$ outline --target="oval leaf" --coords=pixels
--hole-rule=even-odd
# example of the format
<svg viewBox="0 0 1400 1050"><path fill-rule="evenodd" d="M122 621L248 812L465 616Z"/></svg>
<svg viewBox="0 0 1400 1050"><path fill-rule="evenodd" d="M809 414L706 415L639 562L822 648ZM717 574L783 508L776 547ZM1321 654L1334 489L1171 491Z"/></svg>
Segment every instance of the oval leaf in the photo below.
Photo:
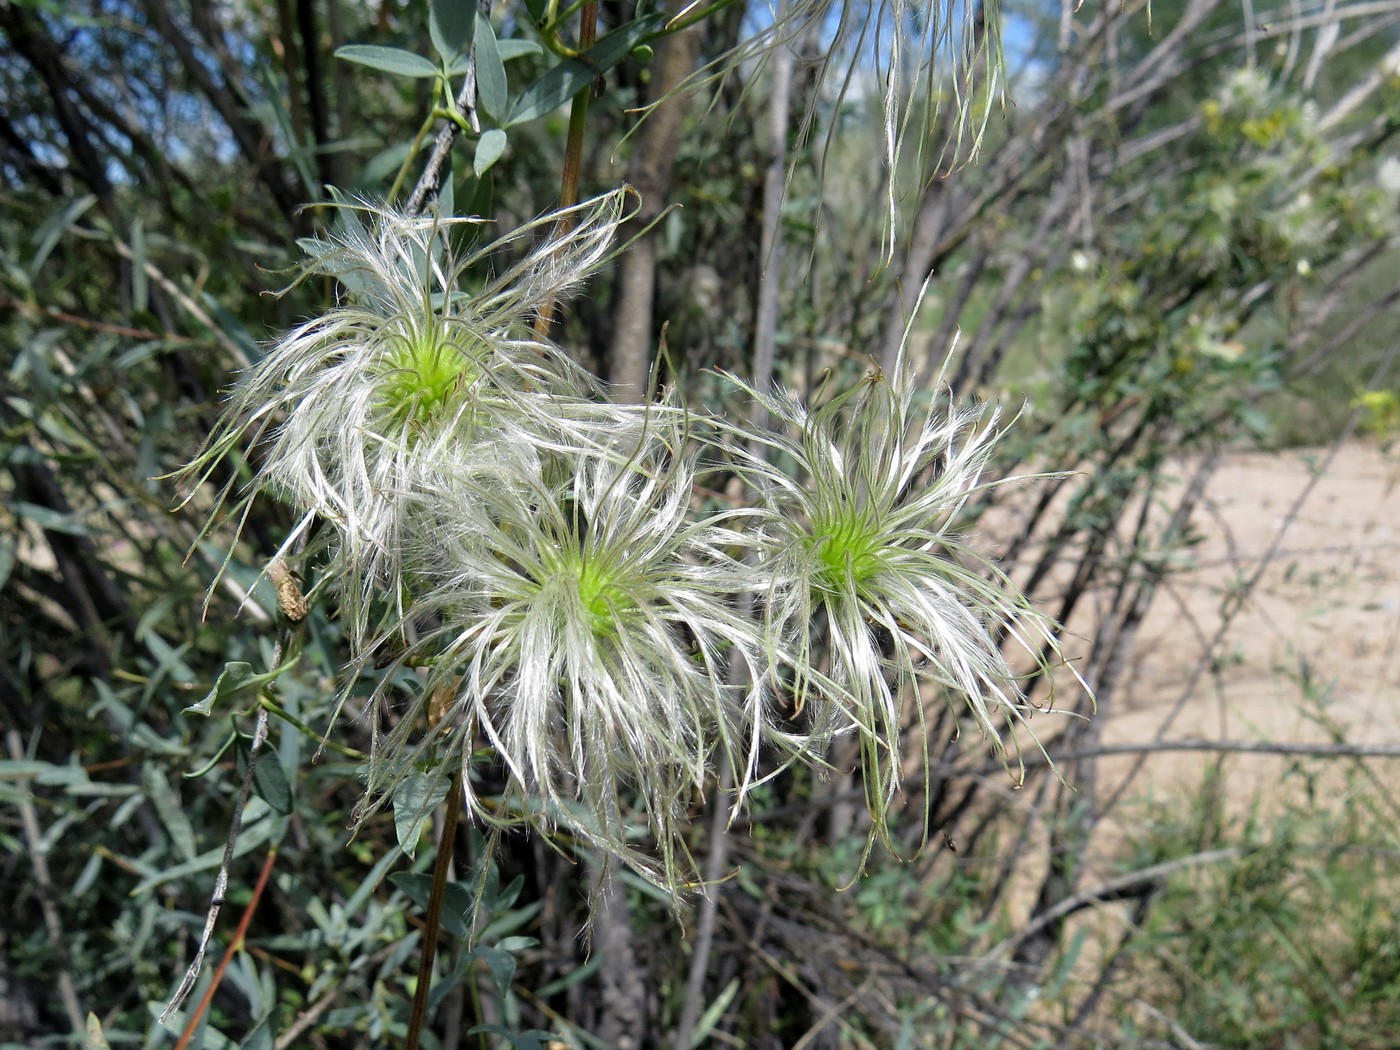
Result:
<svg viewBox="0 0 1400 1050"><path fill-rule="evenodd" d="M477 7L475 0L432 0L429 27L431 41L436 51L446 62L466 52L472 41L475 11Z"/></svg>
<svg viewBox="0 0 1400 1050"><path fill-rule="evenodd" d="M209 693L198 703L185 708L182 713L209 716L215 703L219 700L234 696L247 687L258 682L260 676L255 673L250 663L242 661L229 661L225 666Z"/></svg>
<svg viewBox="0 0 1400 1050"><path fill-rule="evenodd" d="M504 115L508 100L506 76L503 63L489 18L478 14L476 31L477 91L482 108L490 115L498 120Z"/></svg>
<svg viewBox="0 0 1400 1050"><path fill-rule="evenodd" d="M544 50L542 46L535 41L520 39L497 40L497 50L502 62L506 62L529 55L542 55Z"/></svg>
<svg viewBox="0 0 1400 1050"><path fill-rule="evenodd" d="M293 806L291 786L275 750L264 749L259 755L253 770L253 787L256 794L265 801L274 812L284 816L291 813ZM249 750L246 743L240 738L237 747L240 771L245 768Z"/></svg>
<svg viewBox="0 0 1400 1050"><path fill-rule="evenodd" d="M448 796L448 777L415 773L404 778L394 792L392 803L396 834L400 846L411 859L414 855L424 826L435 808Z"/></svg>
<svg viewBox="0 0 1400 1050"><path fill-rule="evenodd" d="M431 78L439 75L439 67L427 59L414 53L400 49L369 45L345 45L335 51L335 57L382 71L415 78Z"/></svg>
<svg viewBox="0 0 1400 1050"><path fill-rule="evenodd" d="M498 56L503 64L525 56L542 55L545 51L539 44L533 41L512 38L503 40L498 39L496 43ZM466 73L470 66L471 60L469 55L463 54L455 57L449 65L448 72L450 76L458 76Z"/></svg>
<svg viewBox="0 0 1400 1050"><path fill-rule="evenodd" d="M491 129L483 133L477 145L473 165L474 174L479 178L499 160L507 146L507 136L504 131L497 129Z"/></svg>

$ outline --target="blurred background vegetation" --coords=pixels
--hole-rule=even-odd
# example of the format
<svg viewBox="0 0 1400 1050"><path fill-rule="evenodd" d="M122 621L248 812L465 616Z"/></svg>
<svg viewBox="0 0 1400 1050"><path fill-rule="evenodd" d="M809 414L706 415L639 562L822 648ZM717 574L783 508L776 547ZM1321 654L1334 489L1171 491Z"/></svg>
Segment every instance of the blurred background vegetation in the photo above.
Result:
<svg viewBox="0 0 1400 1050"><path fill-rule="evenodd" d="M1210 474L1232 449L1323 444L1369 427L1385 441L1395 429L1400 2L1176 0L955 5L946 37L932 37L941 7L792 3L724 2L673 33L645 6L601 0L600 29L627 43L573 72L592 96L582 154L582 193L633 183L655 228L566 310L557 337L623 393L643 390L665 327L661 380L720 410L708 368L767 375L798 389L892 365L906 328L924 376L945 375L955 390L1025 406L1000 469L1069 474L987 494L964 514L1021 585L1071 630L1067 645L1098 694L1098 718L1036 718L1058 771L1033 763L1020 790L934 702L927 790L913 777L900 799L903 856L877 852L856 882L866 833L855 755L836 748L830 777L790 770L729 830L697 801L690 848L722 883L680 919L639 880L586 938L590 861L521 835L486 862L480 839L463 832L434 995L433 1045L629 1047L1393 1047L1400 1022L1395 778L1336 739L1329 757L1300 757L1268 795L1242 797L1219 775L1168 801L1100 784L1103 718L1134 700L1124 670L1155 596L1191 558L1194 514ZM0 765L0 1045L378 1047L402 1042L433 850L402 856L392 813L347 842L360 776L355 759L315 744L335 701L344 652L333 610L312 609L301 659L275 685L280 710L244 819L221 924L199 989L169 1029L154 1023L196 947L241 779L255 697L222 696L208 717L188 714L231 661L268 666L277 607L259 572L289 523L277 505L256 506L220 586L204 593L230 542L218 533L196 544L202 496L178 514L169 473L189 460L211 427L235 371L257 360L267 340L326 305L335 290L308 282L279 297L301 238L327 223L329 190L383 197L432 105L432 78L407 78L332 57L346 43L431 53L425 0L0 0L0 334L0 711L7 750ZM557 205L568 118L540 86L561 60L537 44L543 4L481 6L494 29L508 98L482 105L483 134L460 137L444 187L458 213L490 216L501 231ZM352 700L333 740L364 751L368 724ZM1224 599L1226 627L1258 576ZM891 110L880 92L892 67L902 72ZM1048 706L1054 683L1029 681L1030 695ZM220 985L182 1036L217 968ZM243 918L240 949L215 966ZM1116 846L1089 859L1109 823Z"/></svg>

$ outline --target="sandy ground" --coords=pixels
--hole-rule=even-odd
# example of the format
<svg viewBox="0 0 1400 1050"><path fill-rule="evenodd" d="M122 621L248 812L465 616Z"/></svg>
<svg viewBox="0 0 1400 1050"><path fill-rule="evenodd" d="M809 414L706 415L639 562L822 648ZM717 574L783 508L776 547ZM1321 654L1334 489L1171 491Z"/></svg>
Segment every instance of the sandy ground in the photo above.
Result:
<svg viewBox="0 0 1400 1050"><path fill-rule="evenodd" d="M1353 442L1337 449L1235 455L1216 471L1194 523L1204 540L1194 550L1194 567L1174 577L1155 603L1140 635L1127 681L1111 710L1104 712L1104 743L1132 743L1161 738L1326 743L1339 731L1351 743L1400 744L1400 449L1384 455L1373 443ZM1167 791L1200 774L1212 756L1174 751L1148 758L1132 793ZM1241 754L1228 760L1232 788L1266 788L1281 774L1283 760ZM1258 583L1212 647L1234 593L1258 572ZM1114 758L1101 765L1105 786L1128 770L1131 760ZM1400 788L1400 760L1378 760L1386 781Z"/></svg>

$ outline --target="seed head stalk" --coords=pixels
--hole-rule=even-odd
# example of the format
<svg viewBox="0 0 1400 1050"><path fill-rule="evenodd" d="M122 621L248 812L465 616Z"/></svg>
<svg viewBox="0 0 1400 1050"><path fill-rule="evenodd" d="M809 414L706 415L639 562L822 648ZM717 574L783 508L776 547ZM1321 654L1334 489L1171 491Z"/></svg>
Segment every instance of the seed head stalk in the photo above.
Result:
<svg viewBox="0 0 1400 1050"><path fill-rule="evenodd" d="M566 210L559 219L555 230L556 236L563 237L571 230L574 219L569 210L578 202L586 121L593 87L591 83L579 91L572 99L561 176L560 208ZM579 53L586 52L596 42L598 5L597 0L588 0L580 10ZM543 303L535 321L535 332L542 338L548 338L554 322L555 304L552 299Z"/></svg>

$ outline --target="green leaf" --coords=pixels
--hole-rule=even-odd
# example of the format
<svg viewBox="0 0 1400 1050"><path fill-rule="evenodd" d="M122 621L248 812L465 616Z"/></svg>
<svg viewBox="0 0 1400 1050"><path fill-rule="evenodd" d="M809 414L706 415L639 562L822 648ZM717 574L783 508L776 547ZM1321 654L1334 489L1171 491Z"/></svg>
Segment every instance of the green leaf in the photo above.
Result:
<svg viewBox="0 0 1400 1050"><path fill-rule="evenodd" d="M555 1033L534 1029L521 1032L516 1032L501 1025L491 1024L481 1024L469 1029L467 1035L482 1034L496 1035L507 1041L513 1050L541 1050L546 1043L556 1041Z"/></svg>
<svg viewBox="0 0 1400 1050"><path fill-rule="evenodd" d="M478 948L471 953L484 960L490 970L500 996L505 997L516 970L516 960L509 952L496 948Z"/></svg>
<svg viewBox="0 0 1400 1050"><path fill-rule="evenodd" d="M536 993L541 1000L545 1000L590 977L600 968L602 960L601 953L594 952L583 965L560 978L541 987Z"/></svg>
<svg viewBox="0 0 1400 1050"><path fill-rule="evenodd" d="M288 108L283 99L285 89L277 78L270 66L265 63L258 68L259 79L265 89L264 98L271 111L276 124L288 142L293 145L287 156L296 171L303 190L311 200L320 196L320 183L312 165L313 155L306 145L304 132L300 134Z"/></svg>
<svg viewBox="0 0 1400 1050"><path fill-rule="evenodd" d="M34 521L42 530L78 536L87 536L87 526L73 513L61 513L46 507L24 501L16 500L9 505L17 516Z"/></svg>
<svg viewBox="0 0 1400 1050"><path fill-rule="evenodd" d="M273 1011L264 1015L239 1045L239 1050L273 1050L274 1046Z"/></svg>
<svg viewBox="0 0 1400 1050"><path fill-rule="evenodd" d="M94 884L103 867L104 859L101 853L93 852L89 857L78 877L69 891L71 896L76 899L82 897Z"/></svg>
<svg viewBox="0 0 1400 1050"><path fill-rule="evenodd" d="M417 773L405 777L395 790L392 803L398 844L411 859L414 855L424 826L434 810L446 798L449 785L446 776Z"/></svg>
<svg viewBox="0 0 1400 1050"><path fill-rule="evenodd" d="M87 1016L84 1043L84 1050L111 1050L110 1045L105 1037L100 1020L95 1014L90 1012Z"/></svg>
<svg viewBox="0 0 1400 1050"><path fill-rule="evenodd" d="M90 208L96 203L97 198L92 195L85 195L71 201L50 215L34 233L31 239L36 246L35 254L30 259L28 268L30 276L36 275L44 262L67 230Z"/></svg>
<svg viewBox="0 0 1400 1050"><path fill-rule="evenodd" d="M143 223L138 217L133 223L131 233L132 267L131 271L132 281L132 306L135 311L144 312L149 308L149 280L146 271L146 240Z"/></svg>
<svg viewBox="0 0 1400 1050"><path fill-rule="evenodd" d="M258 362L263 355L262 347L235 316L221 303L206 291L202 295L201 300L211 316L218 324L220 330L237 344L245 353L250 364Z"/></svg>
<svg viewBox="0 0 1400 1050"><path fill-rule="evenodd" d="M455 215L455 183L452 170L452 154L448 153L440 175L441 179L437 202L442 215Z"/></svg>
<svg viewBox="0 0 1400 1050"><path fill-rule="evenodd" d="M463 938L469 937L476 900L473 888L461 882L449 882L443 888L443 902L440 924L451 935ZM418 909L426 910L430 899L432 876L425 873L397 872L388 876L388 881L404 892Z"/></svg>
<svg viewBox="0 0 1400 1050"><path fill-rule="evenodd" d="M408 154L412 143L404 142L387 148L378 154L367 163L354 180L353 186L367 190L375 188L401 165Z"/></svg>
<svg viewBox="0 0 1400 1050"><path fill-rule="evenodd" d="M544 49L534 41L510 38L512 39L497 39L497 52L503 64L522 57L544 54ZM470 55L460 55L451 62L448 72L454 76L464 74L470 66Z"/></svg>
<svg viewBox="0 0 1400 1050"><path fill-rule="evenodd" d="M0 536L0 591L3 589L11 574L15 560L16 540L12 535Z"/></svg>
<svg viewBox="0 0 1400 1050"><path fill-rule="evenodd" d="M476 0L433 0L430 10L429 33L434 48L444 61L450 62L467 51L472 41L475 12L477 8Z"/></svg>
<svg viewBox="0 0 1400 1050"><path fill-rule="evenodd" d="M665 19L663 14L656 13L631 21L605 35L585 54L584 59L568 59L553 67L532 83L520 94L507 120L500 121L502 126L507 128L547 115L585 88L598 76L614 67L638 44L659 34Z"/></svg>
<svg viewBox="0 0 1400 1050"><path fill-rule="evenodd" d="M536 41L518 39L497 40L497 50L502 62L508 62L521 57L543 54L544 50Z"/></svg>
<svg viewBox="0 0 1400 1050"><path fill-rule="evenodd" d="M336 50L335 57L382 71L414 78L432 78L439 76L440 68L428 59L406 50L369 45L345 45Z"/></svg>
<svg viewBox="0 0 1400 1050"><path fill-rule="evenodd" d="M708 1038L719 1021L724 1015L739 989L739 979L734 977L714 1002L709 1005L699 1019L688 1043L688 1050L702 1045Z"/></svg>
<svg viewBox="0 0 1400 1050"><path fill-rule="evenodd" d="M142 766L141 777L143 791L150 800L164 828L181 858L186 861L193 860L197 854L195 834L191 823L185 813L179 798L160 769L151 762Z"/></svg>
<svg viewBox="0 0 1400 1050"><path fill-rule="evenodd" d="M395 846L385 851L384 856L380 858L345 905L344 910L345 915L352 916L358 914L373 893L378 887L386 872L402 853L401 847Z"/></svg>
<svg viewBox="0 0 1400 1050"><path fill-rule="evenodd" d="M499 129L491 129L484 132L478 142L473 163L474 174L479 178L497 162L503 154L507 144L507 133Z"/></svg>
<svg viewBox="0 0 1400 1050"><path fill-rule="evenodd" d="M183 709L183 713L209 716L216 701L233 697L243 690L252 686L264 677L255 673L251 664L243 661L231 661L226 664L210 692L198 703Z"/></svg>
<svg viewBox="0 0 1400 1050"><path fill-rule="evenodd" d="M35 779L53 771L63 771L68 770L72 767L57 766L51 763L31 760L0 760L0 780L22 780Z"/></svg>
<svg viewBox="0 0 1400 1050"><path fill-rule="evenodd" d="M494 31L488 18L478 13L476 32L477 91L482 108L490 115L499 121L506 111L508 100L508 93L505 70L499 51Z"/></svg>
<svg viewBox="0 0 1400 1050"><path fill-rule="evenodd" d="M501 910L509 909L509 905L501 905L498 901L497 908L492 910L500 913L479 933L479 940L484 943L494 941L512 930L520 928L533 919L542 906L542 902L537 901L514 910Z"/></svg>
<svg viewBox="0 0 1400 1050"><path fill-rule="evenodd" d="M157 663L156 676L168 675L175 681L184 685L193 685L198 678L183 658L185 653L189 652L194 643L188 641L177 648L170 645L157 632L150 630L142 636L138 636Z"/></svg>
<svg viewBox="0 0 1400 1050"><path fill-rule="evenodd" d="M285 830L287 821L273 819L265 803L256 799L250 806L234 850L234 857L241 857L260 846L275 834L280 836ZM223 862L225 847L221 844L216 848L205 852L194 859L154 872L139 883L129 892L129 896L136 897L168 882L183 878L198 872L217 868Z"/></svg>
<svg viewBox="0 0 1400 1050"><path fill-rule="evenodd" d="M259 756L253 772L253 786L256 793L277 813L284 816L290 814L293 808L291 787L276 753L264 748ZM238 745L239 764L240 770L245 769L249 750L247 743L240 738Z"/></svg>

